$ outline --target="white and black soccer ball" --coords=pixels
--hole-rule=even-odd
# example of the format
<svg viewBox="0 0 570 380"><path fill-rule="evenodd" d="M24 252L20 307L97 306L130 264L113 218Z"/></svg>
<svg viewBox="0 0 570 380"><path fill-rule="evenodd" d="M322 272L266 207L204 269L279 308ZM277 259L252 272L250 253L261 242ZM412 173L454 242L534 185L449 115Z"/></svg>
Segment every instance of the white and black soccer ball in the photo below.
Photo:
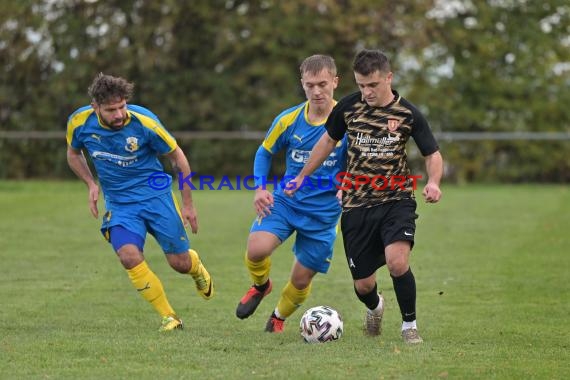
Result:
<svg viewBox="0 0 570 380"><path fill-rule="evenodd" d="M307 310L303 315L300 322L300 333L306 343L322 343L337 340L343 335L343 321L341 315L334 309L328 306L317 306Z"/></svg>

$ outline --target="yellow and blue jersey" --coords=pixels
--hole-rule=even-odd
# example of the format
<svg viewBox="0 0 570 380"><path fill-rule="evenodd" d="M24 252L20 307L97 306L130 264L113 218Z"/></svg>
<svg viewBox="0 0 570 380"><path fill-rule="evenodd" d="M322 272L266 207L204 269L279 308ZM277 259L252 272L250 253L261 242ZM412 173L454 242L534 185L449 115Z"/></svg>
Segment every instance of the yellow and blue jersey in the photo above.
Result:
<svg viewBox="0 0 570 380"><path fill-rule="evenodd" d="M262 148L272 155L283 149L286 149L286 171L284 175L285 181L281 182L275 191L274 196L289 204L293 208L303 212L317 215L324 220L336 220L340 212L340 207L335 197L338 183L337 174L344 169L346 160L346 138L341 139L335 148L323 163L309 178L310 183L306 180L301 184L296 185L301 187L290 197L284 194L284 185L298 175L307 161L314 146L319 140L325 131L324 125L326 120L322 120L319 124L312 124L308 118L308 100L284 111L275 118L262 144Z"/></svg>
<svg viewBox="0 0 570 380"><path fill-rule="evenodd" d="M106 200L119 203L136 202L154 197L171 191L170 187L160 190L156 190L148 185L149 178L153 173L165 171L157 156L173 152L177 147L176 141L162 125L157 116L149 110L140 106L127 104L127 120L123 128L116 130L103 126L92 106L85 106L76 110L68 119L66 139L68 145L75 149L85 149L91 158L97 173Z"/></svg>

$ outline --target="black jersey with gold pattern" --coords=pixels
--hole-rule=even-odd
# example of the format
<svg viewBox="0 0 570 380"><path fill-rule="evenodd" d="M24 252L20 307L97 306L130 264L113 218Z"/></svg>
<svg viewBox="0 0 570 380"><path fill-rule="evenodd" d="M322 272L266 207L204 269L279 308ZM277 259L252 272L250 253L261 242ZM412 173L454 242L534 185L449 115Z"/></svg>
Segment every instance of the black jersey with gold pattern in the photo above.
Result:
<svg viewBox="0 0 570 380"><path fill-rule="evenodd" d="M428 156L440 150L425 118L416 107L393 90L394 100L385 107L371 107L363 100L360 91L345 97L337 103L327 121L326 126L329 135L335 140L341 140L347 133L348 145L346 173L341 184L343 191L343 210L357 207L369 207L395 200L415 198L413 191L419 182L419 176L412 176L407 162L406 143L412 137L423 156Z"/></svg>

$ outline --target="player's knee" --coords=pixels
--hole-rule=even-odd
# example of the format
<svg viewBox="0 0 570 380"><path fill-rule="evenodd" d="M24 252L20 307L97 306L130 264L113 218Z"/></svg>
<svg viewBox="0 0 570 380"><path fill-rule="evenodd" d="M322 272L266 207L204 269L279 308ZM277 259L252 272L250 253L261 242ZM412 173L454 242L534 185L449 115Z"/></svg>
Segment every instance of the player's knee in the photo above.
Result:
<svg viewBox="0 0 570 380"><path fill-rule="evenodd" d="M354 289L358 296L359 295L363 295L368 294L373 291L376 286L376 281L373 279L365 279L361 280L356 280L354 283Z"/></svg>
<svg viewBox="0 0 570 380"><path fill-rule="evenodd" d="M409 267L407 260L406 260L402 258L398 258L393 260L387 261L387 266L390 273L392 277L398 277L406 273Z"/></svg>
<svg viewBox="0 0 570 380"><path fill-rule="evenodd" d="M246 255L249 261L258 262L262 260L271 255L272 251L272 247L264 242L259 240L248 243Z"/></svg>
<svg viewBox="0 0 570 380"><path fill-rule="evenodd" d="M291 281L292 285L297 289L300 290L305 289L310 286L312 279L311 277L301 276L292 276Z"/></svg>
<svg viewBox="0 0 570 380"><path fill-rule="evenodd" d="M386 255L386 264L388 269L390 273L393 277L397 277L403 274L408 270L409 264L408 257L408 253L404 252L399 253Z"/></svg>
<svg viewBox="0 0 570 380"><path fill-rule="evenodd" d="M129 244L125 244L117 251L117 255L121 263L125 269L131 269L140 264L144 259L142 254L135 245Z"/></svg>
<svg viewBox="0 0 570 380"><path fill-rule="evenodd" d="M251 261L257 262L262 260L267 257L271 255L273 251L280 243L278 239L275 235L265 232L255 232L249 235L247 246L247 258Z"/></svg>

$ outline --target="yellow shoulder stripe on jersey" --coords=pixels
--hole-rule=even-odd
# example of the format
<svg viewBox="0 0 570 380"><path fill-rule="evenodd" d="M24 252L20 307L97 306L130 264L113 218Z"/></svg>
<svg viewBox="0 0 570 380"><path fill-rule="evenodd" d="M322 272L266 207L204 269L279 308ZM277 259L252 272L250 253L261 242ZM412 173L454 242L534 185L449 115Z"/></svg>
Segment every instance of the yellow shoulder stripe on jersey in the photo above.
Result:
<svg viewBox="0 0 570 380"><path fill-rule="evenodd" d="M294 110L290 113L284 115L279 118L274 127L269 134L265 139L262 144L263 147L270 152L272 152L272 149L275 144L277 140L287 129L291 125L301 112L307 107L303 106Z"/></svg>
<svg viewBox="0 0 570 380"><path fill-rule="evenodd" d="M75 129L83 125L87 119L94 111L91 107L90 109L85 110L72 115L67 124L66 140L68 145L71 145L71 143Z"/></svg>
<svg viewBox="0 0 570 380"><path fill-rule="evenodd" d="M164 140L171 149L170 152L174 151L177 147L176 141L166 130L160 123L148 116L129 110L129 112L135 115L140 121L143 126L154 131L154 132L158 134L161 139Z"/></svg>

